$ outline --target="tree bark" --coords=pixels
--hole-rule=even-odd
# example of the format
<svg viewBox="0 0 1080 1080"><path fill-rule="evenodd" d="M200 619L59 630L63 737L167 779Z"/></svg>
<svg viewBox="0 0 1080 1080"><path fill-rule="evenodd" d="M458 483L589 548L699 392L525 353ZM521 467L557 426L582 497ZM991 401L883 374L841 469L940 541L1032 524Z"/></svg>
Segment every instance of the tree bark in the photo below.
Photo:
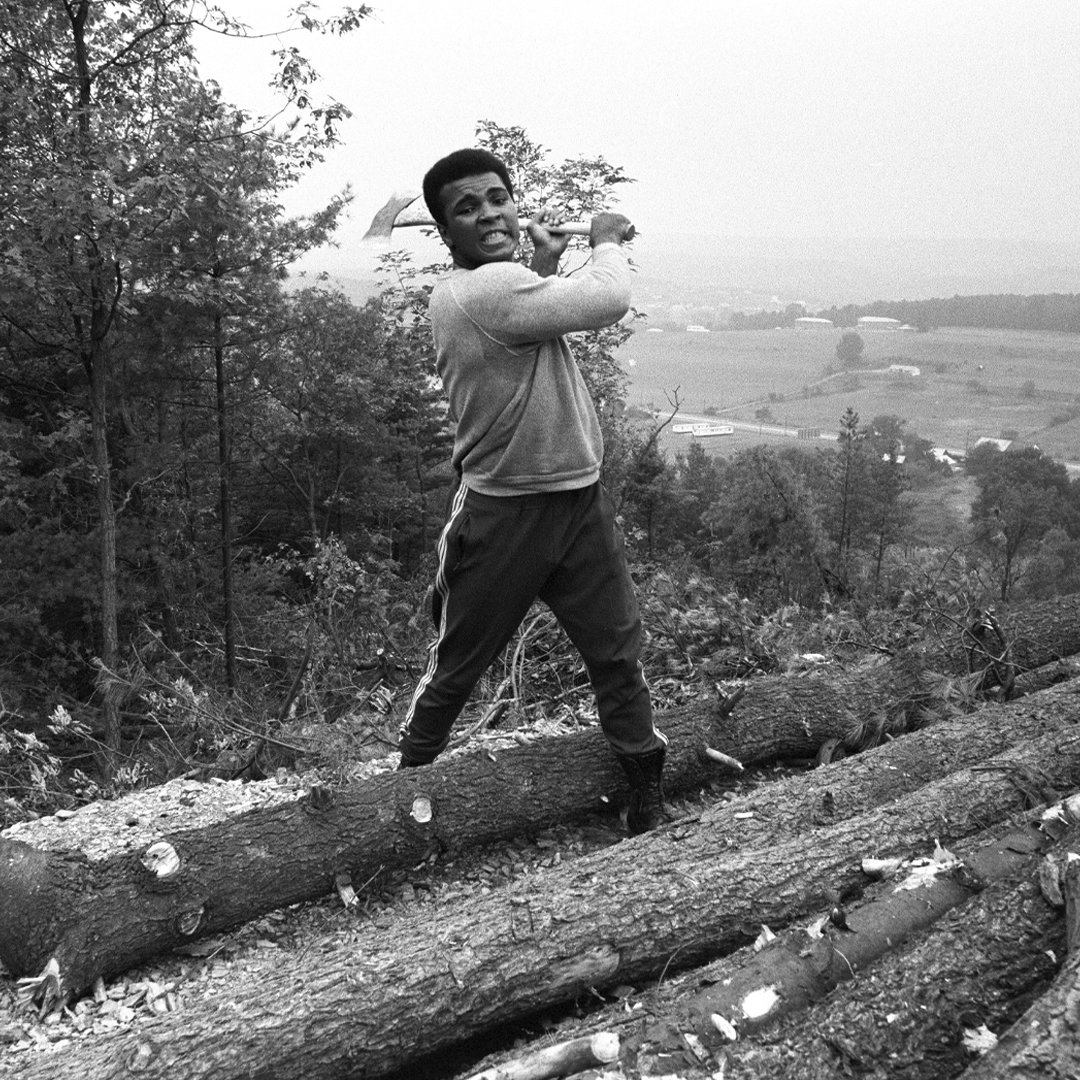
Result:
<svg viewBox="0 0 1080 1080"><path fill-rule="evenodd" d="M86 989L98 975L115 973L200 934L219 932L276 908L324 895L342 880L357 888L385 870L415 865L432 855L528 832L626 799L625 781L598 730L487 754L448 757L426 768L383 774L340 790L177 781L116 802L92 804L67 819L52 818L14 826L0 836L0 958L14 975L36 975L53 959L59 967L61 995ZM1073 722L1080 684L1067 683L1017 703L990 706L968 718L940 724L851 760L841 773L829 768L754 793L736 820L724 808L707 815L711 824L722 820L731 846L758 844L851 816L962 766L980 761L1013 743ZM664 725L670 736L668 787L688 788L717 774L703 751L713 726L704 711L684 710Z"/></svg>
<svg viewBox="0 0 1080 1080"><path fill-rule="evenodd" d="M218 441L219 520L221 564L221 586L224 666L226 688L231 695L237 688L237 675L235 629L236 622L233 581L232 467L230 417L227 400L227 382L222 312L217 308L213 315L213 344L215 379L215 407ZM221 264L216 262L212 272L216 292L221 276Z"/></svg>
<svg viewBox="0 0 1080 1080"><path fill-rule="evenodd" d="M1029 859L1022 873L993 883L965 903L945 914L939 921L806 1010L782 1019L776 1027L730 1044L717 1054L727 1075L746 1080L766 1080L795 1075L801 1080L834 1080L842 1076L872 1076L880 1080L943 1080L963 1074L977 1052L964 1044L984 1026L995 1032L1009 1026L1052 980L1064 938L1061 916L1044 901L1034 883L1038 856ZM993 1070L983 1075L999 1080L1014 1074ZM1022 1074L1049 1080L1055 1073Z"/></svg>
<svg viewBox="0 0 1080 1080"><path fill-rule="evenodd" d="M909 869L868 888L866 899L844 915L842 928L823 914L813 922L784 930L764 944L762 939L706 965L678 975L630 1001L607 1005L584 1021L569 1020L546 1034L545 1039L581 1039L600 1029L619 1036L623 1042L622 1065L645 1075L670 1073L672 1065L685 1080L722 1074L753 1080L757 1077L802 1076L804 1062L831 1056L814 1036L839 996L862 1001L863 991L913 969L908 982L916 983L925 963L917 958L944 947L933 938L947 913L977 936L987 915L976 896L990 884L1007 898L993 901L998 911L1030 904L1037 920L1031 937L1026 927L1017 934L1014 954L994 958L1017 971L1029 966L1036 975L1035 991L1046 979L1054 961L1043 952L1061 938L1056 915L1035 901L1030 888L1040 854L1049 849L1061 855L1068 845L1056 828L1046 829L1036 813L1003 827L996 826L953 847L961 865L931 875L932 858L915 859ZM1011 981L984 968L964 973L963 980L985 997L992 986L999 999ZM925 1056L908 1044L904 1054L936 1058L940 1031L936 1029ZM885 1053L869 1062L879 1080L891 1075ZM995 1016L1018 1011L1004 999L997 1001ZM503 1051L483 1062L492 1070L511 1053ZM515 1046L514 1057L529 1053L528 1044ZM822 1063L819 1075L847 1075L833 1071ZM738 1037L734 1043L721 1033L722 1027ZM985 1079L1012 1074L990 1070ZM903 947L910 951L898 962L895 953ZM954 1010L959 996L950 980ZM687 1050L692 1046L691 1066L687 1071ZM873 1014L879 1023L884 1005Z"/></svg>
<svg viewBox="0 0 1080 1080"><path fill-rule="evenodd" d="M64 1049L65 1064L73 1074L111 1080L137 1066L145 1080L214 1080L304 1077L389 1076L419 1059L419 1032L423 1033L423 1054L435 1054L474 1035L565 1001L589 989L654 977L671 966L697 964L752 939L761 923L778 927L826 907L832 895L863 888L862 857L902 855L935 836L947 845L1020 811L1026 799L1012 778L1018 771L1040 769L1048 784L1071 790L1080 785L1080 731L1075 726L1014 747L977 769L962 770L866 814L774 844L734 853L720 823L690 823L637 838L491 893L433 909L422 906L388 930L338 934L282 964L280 957L244 967L242 988L217 982L212 1000L188 1003L183 1011L150 1021L141 1029ZM28 1079L54 1075L47 1056L15 1074Z"/></svg>
<svg viewBox="0 0 1080 1080"><path fill-rule="evenodd" d="M109 334L122 283L118 266L107 263L99 237L100 230L90 193L95 189L97 169L92 121L94 114L94 80L88 52L87 31L90 4L85 0L67 6L76 76L76 149L85 182L81 220L83 236L78 269L85 275L86 311L73 311L73 322L87 376L91 433L91 459L98 516L98 544L100 656L96 681L100 695L104 734L106 772L111 776L120 744L119 706L122 693L116 671L119 654L119 610L116 512L113 502L111 454L108 447L110 360Z"/></svg>
<svg viewBox="0 0 1080 1080"><path fill-rule="evenodd" d="M620 1046L618 1036L611 1033L603 1032L545 1047L507 1063L483 1071L472 1076L468 1080L549 1080L578 1074L593 1066L611 1064L618 1059Z"/></svg>
<svg viewBox="0 0 1080 1080"><path fill-rule="evenodd" d="M881 956L934 925L947 912L960 906L993 881L1011 879L1023 871L1030 879L1034 857L1052 846L1055 838L1040 828L1037 819L1018 825L962 854L927 848L922 857L908 861L885 882L867 891L874 894L849 911L837 899L830 912L808 926L792 928L765 942L756 942L754 955L723 960L721 971L706 969L700 975L706 986L680 1003L681 1031L693 1031L705 1046L720 1048L730 1041L732 1033L741 1038L781 1021L785 1016L818 1001L842 982L860 977Z"/></svg>
<svg viewBox="0 0 1080 1080"><path fill-rule="evenodd" d="M1065 924L1067 955L1061 969L1050 987L1006 1033L995 1047L963 1073L963 1080L1071 1080L1080 1075L1080 955L1080 858L1071 858L1066 864L1064 887L1066 906ZM1074 833L1069 851L1074 854L1080 851L1079 837Z"/></svg>

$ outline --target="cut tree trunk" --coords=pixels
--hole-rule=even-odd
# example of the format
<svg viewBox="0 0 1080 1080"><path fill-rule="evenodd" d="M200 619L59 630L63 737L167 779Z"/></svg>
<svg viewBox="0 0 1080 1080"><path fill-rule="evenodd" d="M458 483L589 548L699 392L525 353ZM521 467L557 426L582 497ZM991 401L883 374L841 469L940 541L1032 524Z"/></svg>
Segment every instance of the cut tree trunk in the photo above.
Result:
<svg viewBox="0 0 1080 1080"><path fill-rule="evenodd" d="M128 799L87 806L74 815L12 827L0 839L0 957L14 975L35 976L55 960L60 995L80 992L98 976L124 970L199 933L218 932L278 907L325 894L337 881L358 888L384 870L413 866L431 855L526 832L600 806L602 798L621 799L624 784L599 731L486 754L453 756L426 768L383 774L340 790L178 781ZM726 816L729 844L744 846L846 817L997 752L1014 742L1074 721L1080 684L1068 683L1009 705L990 705L970 717L931 726L914 739L898 739L880 749L887 755L861 754L839 778L826 768L792 787L768 787L755 794L742 819ZM666 727L672 737L667 774L669 787L687 787L716 773L703 752L710 724L685 717Z"/></svg>
<svg viewBox="0 0 1080 1080"><path fill-rule="evenodd" d="M750 1075L737 1070L724 1072L725 1063L790 1054L771 1076L795 1076L800 1047L789 1049L785 1033L802 1011L848 980L876 980L875 961L908 942L921 948L936 922L995 881L1016 892L1033 877L1036 857L1048 848L1060 855L1066 848L1058 821L1075 821L1080 795L1053 808L1063 814L1050 828L1037 811L1004 826L996 826L954 846L959 865L949 868L947 854L937 850L910 862L868 889L863 901L840 916L825 916L770 936L763 930L757 941L704 966L667 978L645 993L604 1006L583 1021L570 1018L546 1034L544 1039L578 1040L601 1030L620 1036L625 1046L621 1064L646 1075L675 1072L689 1080L720 1071L732 1076ZM1043 979L1049 968L1036 945L1026 948L1021 934L1014 963L1027 964L1034 959ZM492 1070L512 1054L503 1050L482 1063ZM512 1057L527 1055L531 1045L516 1045ZM729 1036L737 1035L738 1045L732 1048Z"/></svg>
<svg viewBox="0 0 1080 1080"><path fill-rule="evenodd" d="M963 1074L963 1080L1073 1080L1080 1075L1080 851L1079 836L1072 834L1072 844L1066 846L1069 857L1065 863L1063 888L1066 910L1065 926L1067 955L1060 971L1050 987L1006 1033L997 1045Z"/></svg>
<svg viewBox="0 0 1080 1080"><path fill-rule="evenodd" d="M760 1030L822 998L840 983L858 977L882 955L929 927L950 910L961 905L992 881L1010 878L1032 867L1032 857L1053 845L1055 839L1039 828L1037 819L1026 826L1017 827L961 856L941 849L927 850L923 856L888 870L888 882L873 889L873 896L849 911L838 902L828 914L806 927L793 927L758 943L752 958L741 957L722 977L712 970L701 974L710 983L681 1004L686 1019L680 1030L693 1032L705 1046L716 1048Z"/></svg>
<svg viewBox="0 0 1080 1080"><path fill-rule="evenodd" d="M588 990L654 977L671 966L696 964L753 939L761 923L778 927L828 906L831 896L864 888L861 858L905 855L936 835L947 845L1020 811L1027 799L1012 777L1038 768L1047 784L1070 791L1080 785L1080 730L1072 727L1011 748L977 769L962 770L866 814L762 848L732 853L727 835L713 823L686 824L634 839L491 893L437 908L423 906L388 930L338 934L282 964L280 956L245 968L243 992L216 980L212 999L186 1003L183 1011L148 1022L138 1030L64 1048L64 1063L71 1073L105 1080L126 1075L134 1062L146 1080L200 1080L381 1077L489 1029L567 1001ZM48 1055L14 1074L35 1080L55 1074Z"/></svg>
<svg viewBox="0 0 1080 1080"><path fill-rule="evenodd" d="M472 1076L468 1080L552 1080L578 1074L593 1066L611 1064L618 1059L620 1048L619 1036L608 1032L601 1032L593 1035L546 1047L502 1065L487 1069Z"/></svg>
<svg viewBox="0 0 1080 1080"><path fill-rule="evenodd" d="M808 1009L783 1018L776 1027L730 1044L717 1055L725 1075L745 1080L771 1080L789 1075L804 1080L832 1080L845 1076L872 1076L881 1080L943 1080L960 1075L974 1058L983 1027L997 1032L1010 1025L1053 979L1064 938L1061 916L1041 897L1036 884L1037 856L1028 861L1025 872L993 883L912 939ZM993 1070L984 1075L999 1080L1014 1074ZM624 1032L624 1043L634 1046L633 1035Z"/></svg>
<svg viewBox="0 0 1080 1080"><path fill-rule="evenodd" d="M192 938L239 925L275 908L324 895L348 874L356 887L383 871L414 865L433 851L450 851L508 837L576 817L625 798L625 782L598 730L523 747L444 759L421 771L423 785L385 775L335 791L264 784L204 784L182 780L112 803L90 805L73 816L17 825L0 836L0 958L15 975L35 975L54 959L60 970L59 993L79 992L100 975L113 973ZM919 666L933 659L941 670L966 670L967 652L961 648L856 670L751 680L733 712L723 715L707 702L664 713L659 722L671 739L665 782L669 791L687 790L718 775L704 753L707 744L747 764L785 757L812 757L824 742L840 741L869 716L921 692ZM1020 608L1005 621L1023 666L1080 648L1080 597ZM419 793L430 805L412 804Z"/></svg>

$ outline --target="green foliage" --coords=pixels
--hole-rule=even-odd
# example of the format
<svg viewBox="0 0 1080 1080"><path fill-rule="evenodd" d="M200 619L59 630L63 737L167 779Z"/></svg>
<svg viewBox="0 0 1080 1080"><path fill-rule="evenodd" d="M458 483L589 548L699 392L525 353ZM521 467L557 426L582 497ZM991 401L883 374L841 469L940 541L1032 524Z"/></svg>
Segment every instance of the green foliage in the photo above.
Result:
<svg viewBox="0 0 1080 1080"><path fill-rule="evenodd" d="M779 454L766 448L756 448L738 453L723 474L723 498L708 508L703 518L715 537L709 547L714 573L730 575L740 592L760 595L768 605L793 601L803 604L815 604L824 589L820 568L827 544L817 497L800 468L801 460L792 454Z"/></svg>
<svg viewBox="0 0 1080 1080"><path fill-rule="evenodd" d="M284 551L263 560L261 573L272 595L258 606L260 622L244 621L251 627L247 640L251 646L268 656L288 658L295 664L305 655L301 686L291 708L291 717L309 721L334 720L348 712L366 709L379 689L385 687L391 700L407 681L411 662L421 654L431 631L416 583L401 576L395 563L376 553L386 544L375 537L367 537L367 554L354 559L343 541L333 537L318 543L312 555L300 556Z"/></svg>
<svg viewBox="0 0 1080 1080"><path fill-rule="evenodd" d="M856 365L862 357L865 346L864 340L857 332L849 330L842 334L836 346L836 356L841 365L845 367L851 367Z"/></svg>
<svg viewBox="0 0 1080 1080"><path fill-rule="evenodd" d="M973 327L1064 332L1080 331L1080 294L1038 294L1034 295L992 294L915 300L878 301L870 304L835 306L816 313L834 321L839 326L853 326L861 316L881 316L894 318L921 331L927 331L942 327Z"/></svg>
<svg viewBox="0 0 1080 1080"><path fill-rule="evenodd" d="M1042 542L1055 529L1074 539L1080 537L1080 486L1069 480L1065 467L1047 457L1035 447L1002 451L989 442L975 448L967 457L966 468L978 482L978 494L972 508L972 521L978 546L986 558L988 572L996 583L1000 599L1007 601L1032 567L1033 561L1041 556L1039 571L1043 590L1046 586L1046 573L1054 558Z"/></svg>

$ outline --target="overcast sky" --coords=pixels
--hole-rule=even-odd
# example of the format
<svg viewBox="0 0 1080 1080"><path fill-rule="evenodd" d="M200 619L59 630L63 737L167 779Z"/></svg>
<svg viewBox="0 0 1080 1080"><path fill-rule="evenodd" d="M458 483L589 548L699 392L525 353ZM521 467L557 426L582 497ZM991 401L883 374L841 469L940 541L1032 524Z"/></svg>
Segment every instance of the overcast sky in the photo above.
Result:
<svg viewBox="0 0 1080 1080"><path fill-rule="evenodd" d="M790 237L996 238L1080 242L1080 0L576 0L371 0L375 15L344 39L319 39L299 32L279 39L306 51L324 76L321 89L353 110L338 147L289 199L290 211L308 210L350 182L357 198L341 240L348 249L394 190L419 186L425 168L445 152L472 143L479 119L523 127L557 159L598 152L636 179L620 206L645 233L699 231L712 235ZM217 79L231 102L265 110L274 38L246 42L219 41L200 44L201 73ZM217 0L259 33L285 28L288 0ZM323 14L338 9L334 0L320 0Z"/></svg>

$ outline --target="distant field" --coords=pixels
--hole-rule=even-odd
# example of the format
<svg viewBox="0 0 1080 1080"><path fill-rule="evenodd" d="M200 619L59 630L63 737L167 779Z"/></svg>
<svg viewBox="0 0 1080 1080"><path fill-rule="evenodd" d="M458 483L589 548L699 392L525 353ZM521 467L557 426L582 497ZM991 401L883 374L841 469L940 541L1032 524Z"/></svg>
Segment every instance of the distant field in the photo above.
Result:
<svg viewBox="0 0 1080 1080"><path fill-rule="evenodd" d="M694 414L713 408L721 417L754 422L757 409L768 405L775 423L788 427L816 427L833 432L848 405L865 421L883 413L906 419L908 429L940 445L966 449L982 436L999 438L1009 431L1058 459L1080 463L1080 336L1057 333L964 329L945 329L929 332L863 331L865 349L859 372L826 379L826 368L836 367L835 349L840 330L789 330L694 333L637 331L619 352L631 378L630 403L666 409L669 394L677 388L682 410ZM761 439L742 431L735 436L709 440L709 449L723 453ZM884 368L893 363L919 367L919 377L873 374L865 369ZM665 444L681 446L680 437L671 437Z"/></svg>

